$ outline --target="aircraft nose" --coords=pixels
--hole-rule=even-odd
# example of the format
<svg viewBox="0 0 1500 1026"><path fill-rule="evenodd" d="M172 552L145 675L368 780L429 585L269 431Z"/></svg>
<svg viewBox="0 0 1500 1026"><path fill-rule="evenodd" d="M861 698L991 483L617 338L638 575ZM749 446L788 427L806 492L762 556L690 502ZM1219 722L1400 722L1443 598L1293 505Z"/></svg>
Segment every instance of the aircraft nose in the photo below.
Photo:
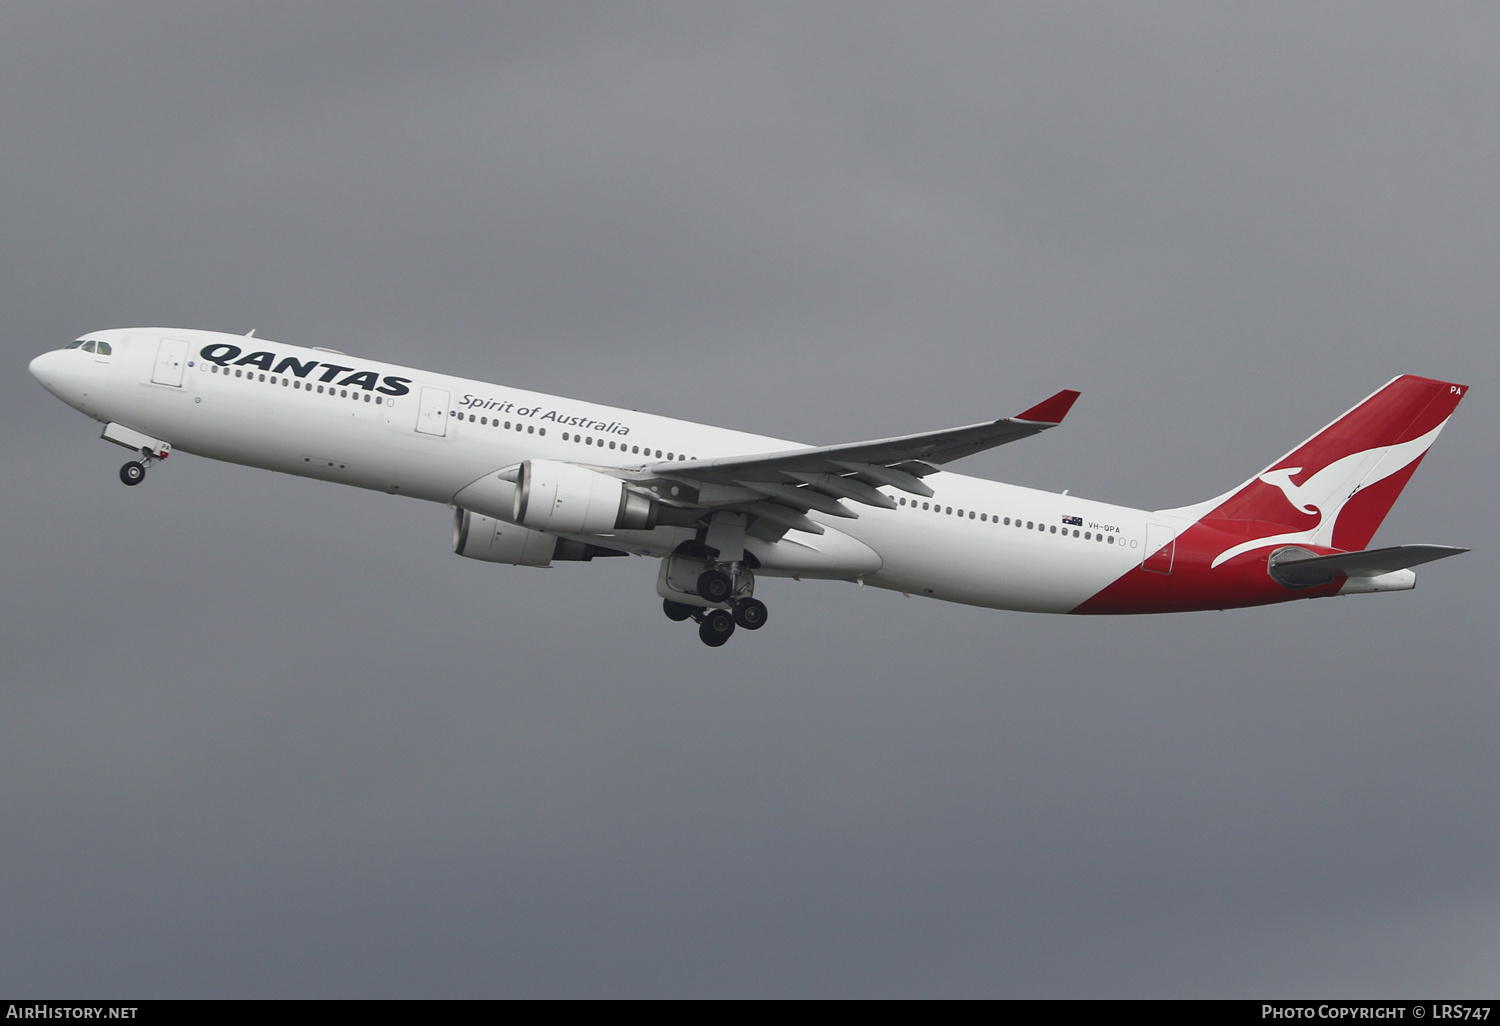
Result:
<svg viewBox="0 0 1500 1026"><path fill-rule="evenodd" d="M29 368L31 375L50 391L56 391L62 355L61 351L51 351L38 356L30 362Z"/></svg>

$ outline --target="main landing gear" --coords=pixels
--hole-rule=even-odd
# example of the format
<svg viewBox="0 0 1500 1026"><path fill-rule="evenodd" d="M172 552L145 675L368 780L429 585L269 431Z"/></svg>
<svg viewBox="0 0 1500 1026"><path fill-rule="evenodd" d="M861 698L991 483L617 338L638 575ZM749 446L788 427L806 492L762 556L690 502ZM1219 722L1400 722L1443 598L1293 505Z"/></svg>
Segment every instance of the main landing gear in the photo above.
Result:
<svg viewBox="0 0 1500 1026"><path fill-rule="evenodd" d="M694 620L699 626L699 635L704 644L714 648L723 645L737 629L758 630L768 621L766 604L753 597L754 576L743 563L717 563L701 556L673 555L664 559L658 582L658 593L663 596L663 611L673 621Z"/></svg>
<svg viewBox="0 0 1500 1026"><path fill-rule="evenodd" d="M738 627L756 631L765 625L768 617L766 604L754 598L754 577L750 565L759 565L745 549L745 533L749 518L745 513L719 511L710 516L704 535L690 542L685 542L662 561L656 589L663 599L665 614L674 621L692 619L699 624L699 638L709 647L719 647L725 643Z"/></svg>
<svg viewBox="0 0 1500 1026"><path fill-rule="evenodd" d="M119 474L120 479L126 486L134 486L140 484L145 478L147 469L166 457L166 453L156 453L147 448L142 448L142 459L125 463L120 469Z"/></svg>
<svg viewBox="0 0 1500 1026"><path fill-rule="evenodd" d="M757 630L766 623L768 612L764 603L754 598L741 598L730 609L699 607L676 602L669 599L663 599L664 614L673 621L695 620L699 625L699 637L709 647L718 647L724 644L734 632L737 626L749 630Z"/></svg>

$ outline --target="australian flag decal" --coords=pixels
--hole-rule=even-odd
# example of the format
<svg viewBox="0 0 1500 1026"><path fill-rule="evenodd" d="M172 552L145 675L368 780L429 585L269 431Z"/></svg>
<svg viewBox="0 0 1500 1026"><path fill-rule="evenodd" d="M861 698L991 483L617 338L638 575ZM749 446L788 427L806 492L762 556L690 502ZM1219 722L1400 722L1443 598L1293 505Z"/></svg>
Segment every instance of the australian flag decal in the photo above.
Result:
<svg viewBox="0 0 1500 1026"><path fill-rule="evenodd" d="M1062 521L1063 525L1079 526L1083 526L1083 518L1076 516L1063 516Z"/></svg>

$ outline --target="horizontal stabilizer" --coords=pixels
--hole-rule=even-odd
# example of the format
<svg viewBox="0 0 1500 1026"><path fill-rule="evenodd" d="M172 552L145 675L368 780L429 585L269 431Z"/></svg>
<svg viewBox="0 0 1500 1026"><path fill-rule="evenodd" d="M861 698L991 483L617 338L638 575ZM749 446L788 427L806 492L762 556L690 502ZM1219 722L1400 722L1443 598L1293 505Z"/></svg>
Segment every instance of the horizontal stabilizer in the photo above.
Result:
<svg viewBox="0 0 1500 1026"><path fill-rule="evenodd" d="M1340 577L1353 578L1375 577L1469 551L1465 548L1425 544L1412 544L1379 549L1323 555L1300 555L1307 550L1292 549L1284 556L1272 556L1271 573L1282 584L1292 587L1306 587L1330 582Z"/></svg>

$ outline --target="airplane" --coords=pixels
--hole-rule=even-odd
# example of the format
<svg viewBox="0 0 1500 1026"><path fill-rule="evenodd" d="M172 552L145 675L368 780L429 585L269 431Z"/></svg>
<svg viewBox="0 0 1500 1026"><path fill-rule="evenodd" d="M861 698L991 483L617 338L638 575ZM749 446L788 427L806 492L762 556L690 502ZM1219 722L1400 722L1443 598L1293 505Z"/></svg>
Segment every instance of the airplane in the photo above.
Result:
<svg viewBox="0 0 1500 1026"><path fill-rule="evenodd" d="M125 485L138 486L150 468L179 452L453 506L453 550L464 558L531 567L633 554L659 559L656 591L670 620L694 620L705 645L720 647L737 630L765 627L769 610L755 595L757 576L839 580L973 606L1044 613L1133 614L1237 608L1306 598L1409 590L1416 584L1412 567L1468 550L1429 544L1366 548L1382 520L1468 389L1463 384L1399 375L1269 467L1216 498L1181 508L1141 510L960 475L944 468L965 456L1032 436L1061 423L1080 393L1066 389L1010 418L869 441L813 446L353 357L336 350L200 330L133 327L93 332L31 361L30 372L53 395L104 425L100 437L135 452L119 473Z"/></svg>

